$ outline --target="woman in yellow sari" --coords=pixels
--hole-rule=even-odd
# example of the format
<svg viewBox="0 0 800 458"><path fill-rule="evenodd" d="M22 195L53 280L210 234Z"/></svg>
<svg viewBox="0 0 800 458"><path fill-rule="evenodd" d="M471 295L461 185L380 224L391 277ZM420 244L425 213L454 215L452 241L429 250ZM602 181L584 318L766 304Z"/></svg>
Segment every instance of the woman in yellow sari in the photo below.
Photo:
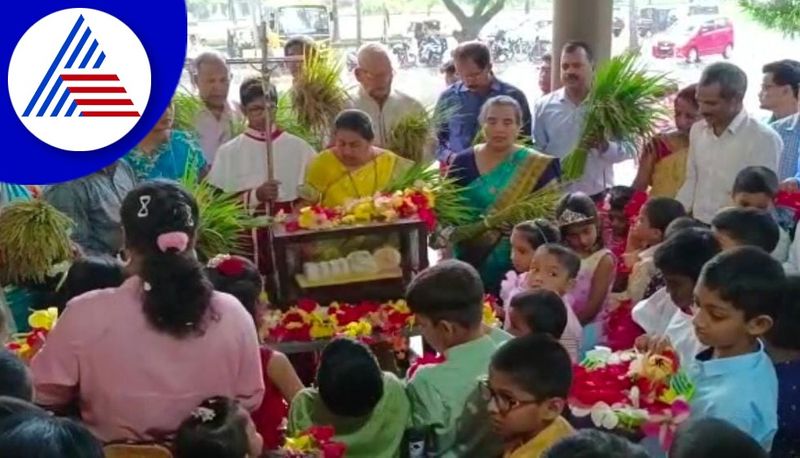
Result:
<svg viewBox="0 0 800 458"><path fill-rule="evenodd" d="M649 192L651 197L667 197L674 198L685 180L686 162L688 154L689 140L689 132L693 124L699 119L698 104L695 97L696 85L690 85L679 92L676 97L674 103L675 129L659 134L646 144L640 156L640 162L636 177L633 184L633 189Z"/></svg>
<svg viewBox="0 0 800 458"><path fill-rule="evenodd" d="M300 194L304 200L328 207L340 206L353 199L370 196L385 189L387 185L411 167L412 162L393 153L373 146L374 134L370 117L361 110L345 110L338 115L334 123L333 138L333 146L319 153L307 167L305 179Z"/></svg>

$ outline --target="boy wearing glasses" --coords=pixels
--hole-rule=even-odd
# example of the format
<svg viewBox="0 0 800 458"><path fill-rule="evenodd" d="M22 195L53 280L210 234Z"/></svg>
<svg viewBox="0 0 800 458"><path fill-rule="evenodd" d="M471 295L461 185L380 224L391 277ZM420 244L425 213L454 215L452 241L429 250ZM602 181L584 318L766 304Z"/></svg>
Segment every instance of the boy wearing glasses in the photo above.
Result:
<svg viewBox="0 0 800 458"><path fill-rule="evenodd" d="M493 429L504 441L504 458L538 458L556 442L574 433L573 428L562 416L572 379L571 360L564 347L547 335L529 335L511 340L497 350L491 361L488 380L481 383L483 398L487 403Z"/></svg>

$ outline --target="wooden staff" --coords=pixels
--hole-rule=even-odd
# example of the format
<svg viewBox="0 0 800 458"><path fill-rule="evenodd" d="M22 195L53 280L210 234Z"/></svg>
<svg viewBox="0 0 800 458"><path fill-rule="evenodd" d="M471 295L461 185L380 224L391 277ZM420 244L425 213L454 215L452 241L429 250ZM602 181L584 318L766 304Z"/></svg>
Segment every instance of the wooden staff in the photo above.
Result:
<svg viewBox="0 0 800 458"><path fill-rule="evenodd" d="M260 29L261 31L261 62L262 84L263 92L267 100L267 109L265 115L265 134L266 132L265 144L267 159L267 175L269 181L274 181L274 164L272 134L272 105L277 104L277 100L272 100L270 86L269 47L266 20L262 20ZM270 206L268 205L268 212Z"/></svg>

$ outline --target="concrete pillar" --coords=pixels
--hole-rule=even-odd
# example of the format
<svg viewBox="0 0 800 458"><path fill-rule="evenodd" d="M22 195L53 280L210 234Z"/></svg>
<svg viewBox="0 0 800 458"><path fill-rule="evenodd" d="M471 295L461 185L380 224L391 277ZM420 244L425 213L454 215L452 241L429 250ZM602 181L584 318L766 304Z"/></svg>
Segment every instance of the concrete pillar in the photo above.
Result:
<svg viewBox="0 0 800 458"><path fill-rule="evenodd" d="M613 0L553 0L553 36L552 87L556 89L561 87L560 72L560 59L561 49L565 43L571 40L578 40L587 42L593 49L596 61L600 63L610 58L613 21Z"/></svg>

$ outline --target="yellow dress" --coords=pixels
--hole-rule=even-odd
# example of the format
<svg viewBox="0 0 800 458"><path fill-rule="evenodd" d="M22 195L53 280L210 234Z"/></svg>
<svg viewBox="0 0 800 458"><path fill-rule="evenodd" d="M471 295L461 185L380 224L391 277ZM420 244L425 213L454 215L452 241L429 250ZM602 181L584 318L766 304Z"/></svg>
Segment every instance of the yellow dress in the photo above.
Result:
<svg viewBox="0 0 800 458"><path fill-rule="evenodd" d="M656 158L653 168L650 193L650 197L665 197L674 198L685 180L686 168L686 163L688 155L688 145L682 145L678 142L668 138L664 137L660 147L665 149Z"/></svg>
<svg viewBox="0 0 800 458"><path fill-rule="evenodd" d="M570 424L562 417L558 417L555 421L548 426L532 439L526 443L512 451L507 451L503 458L538 458L554 444L564 438L574 434L574 431Z"/></svg>
<svg viewBox="0 0 800 458"><path fill-rule="evenodd" d="M408 170L413 163L389 151L382 151L372 160L355 171L349 170L343 165L332 151L328 149L318 154L308 165L304 182L300 190L300 196L307 201L318 203L326 207L333 207L340 206L353 199L369 196L381 191L396 177Z"/></svg>

